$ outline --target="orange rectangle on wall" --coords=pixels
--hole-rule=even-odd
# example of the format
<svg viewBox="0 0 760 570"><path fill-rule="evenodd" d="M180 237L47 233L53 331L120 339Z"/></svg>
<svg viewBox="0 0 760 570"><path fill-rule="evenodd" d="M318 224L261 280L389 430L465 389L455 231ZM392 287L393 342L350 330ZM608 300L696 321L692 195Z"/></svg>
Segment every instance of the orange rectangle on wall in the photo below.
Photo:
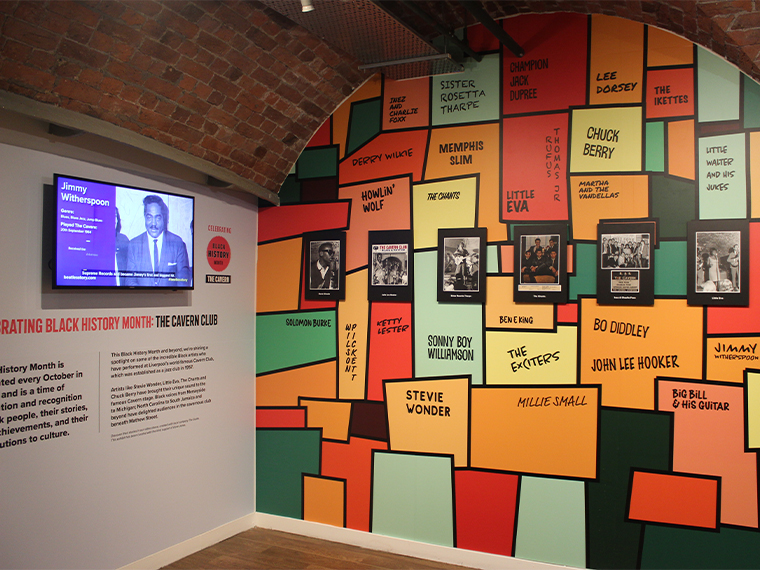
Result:
<svg viewBox="0 0 760 570"><path fill-rule="evenodd" d="M694 120L685 120L683 121L673 121L668 123L668 138L667 142L668 154L668 174L691 180L695 179L694 131Z"/></svg>
<svg viewBox="0 0 760 570"><path fill-rule="evenodd" d="M718 512L719 478L695 477L695 476L634 471L633 475L630 505L628 516L633 520L705 528L717 528Z"/></svg>
<svg viewBox="0 0 760 570"><path fill-rule="evenodd" d="M550 476L595 479L597 475L597 459L599 388L590 386L543 386L539 387L491 388L471 388L471 467Z"/></svg>

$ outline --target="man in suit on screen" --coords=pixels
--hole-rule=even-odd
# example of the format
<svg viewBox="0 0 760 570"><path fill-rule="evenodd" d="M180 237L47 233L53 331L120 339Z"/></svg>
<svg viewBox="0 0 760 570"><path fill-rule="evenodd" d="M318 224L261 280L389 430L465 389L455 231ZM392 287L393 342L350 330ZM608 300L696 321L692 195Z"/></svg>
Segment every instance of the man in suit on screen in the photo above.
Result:
<svg viewBox="0 0 760 570"><path fill-rule="evenodd" d="M127 257L127 271L147 274L146 275L127 277L123 280L126 286L136 286L183 287L190 284L190 271L186 245L180 237L166 230L169 216L168 208L160 196L148 195L143 199L146 231L129 241Z"/></svg>

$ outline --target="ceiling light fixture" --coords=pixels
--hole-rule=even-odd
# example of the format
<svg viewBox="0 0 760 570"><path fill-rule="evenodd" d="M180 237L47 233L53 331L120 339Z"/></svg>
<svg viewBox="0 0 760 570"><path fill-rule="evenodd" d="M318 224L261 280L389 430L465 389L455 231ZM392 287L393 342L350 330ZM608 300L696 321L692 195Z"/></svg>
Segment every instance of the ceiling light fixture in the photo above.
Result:
<svg viewBox="0 0 760 570"><path fill-rule="evenodd" d="M302 10L303 13L309 12L314 10L314 6L312 2L312 0L301 0Z"/></svg>

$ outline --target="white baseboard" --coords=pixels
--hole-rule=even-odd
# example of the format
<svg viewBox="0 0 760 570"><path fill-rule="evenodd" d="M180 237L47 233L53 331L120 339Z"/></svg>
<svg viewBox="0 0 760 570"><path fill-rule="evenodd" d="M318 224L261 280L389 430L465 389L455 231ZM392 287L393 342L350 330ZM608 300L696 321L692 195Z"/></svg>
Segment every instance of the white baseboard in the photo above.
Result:
<svg viewBox="0 0 760 570"><path fill-rule="evenodd" d="M254 526L255 514L252 513L165 549L122 567L118 570L156 570L198 551L218 543L239 533L248 530Z"/></svg>
<svg viewBox="0 0 760 570"><path fill-rule="evenodd" d="M485 570L555 570L568 567L537 562L449 547L428 544L339 527L262 513L255 513L255 527L278 530L355 546L456 565Z"/></svg>

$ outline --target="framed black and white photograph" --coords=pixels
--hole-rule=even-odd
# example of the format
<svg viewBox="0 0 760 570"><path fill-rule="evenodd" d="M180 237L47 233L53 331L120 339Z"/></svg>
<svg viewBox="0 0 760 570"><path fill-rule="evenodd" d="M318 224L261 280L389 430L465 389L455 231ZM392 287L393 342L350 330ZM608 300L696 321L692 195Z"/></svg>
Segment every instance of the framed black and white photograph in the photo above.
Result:
<svg viewBox="0 0 760 570"><path fill-rule="evenodd" d="M483 228L466 228L462 229L439 229L438 240L438 302L485 303L486 274L485 276L487 230ZM481 265L485 271L480 271Z"/></svg>
<svg viewBox="0 0 760 570"><path fill-rule="evenodd" d="M687 274L687 302L691 305L744 306L749 305L749 229L747 220L703 220L689 222L688 229L687 255L688 259Z"/></svg>
<svg viewBox="0 0 760 570"><path fill-rule="evenodd" d="M368 257L369 261L368 300L373 301L411 302L413 297L413 255L412 230L396 230L392 231L368 231L368 242L369 248Z"/></svg>
<svg viewBox="0 0 760 570"><path fill-rule="evenodd" d="M332 231L330 232L317 232L304 234L303 241L305 266L304 281L304 298L312 300L341 300L345 298L345 232Z"/></svg>
<svg viewBox="0 0 760 570"><path fill-rule="evenodd" d="M597 270L597 303L604 305L612 304L629 305L654 305L654 262L653 255L656 227L654 221L642 221L638 223L599 222L597 248L599 256Z"/></svg>
<svg viewBox="0 0 760 570"><path fill-rule="evenodd" d="M515 264L514 269L514 302L549 303L566 303L568 293L566 264L567 240L567 226L562 224L554 224L543 226L515 226L514 233Z"/></svg>

